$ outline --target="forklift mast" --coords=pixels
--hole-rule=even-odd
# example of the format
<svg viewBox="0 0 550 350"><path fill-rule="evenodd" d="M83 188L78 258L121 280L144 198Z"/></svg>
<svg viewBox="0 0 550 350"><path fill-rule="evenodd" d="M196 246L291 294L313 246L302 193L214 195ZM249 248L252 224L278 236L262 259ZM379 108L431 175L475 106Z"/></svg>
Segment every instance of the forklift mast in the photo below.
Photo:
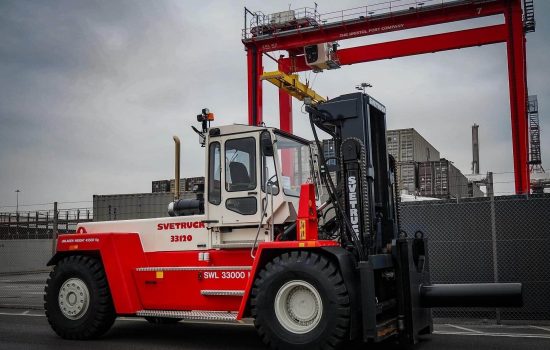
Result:
<svg viewBox="0 0 550 350"><path fill-rule="evenodd" d="M369 95L362 93L353 93L340 96L316 106L307 106L313 124L333 136L338 166L336 187L340 192L334 193L345 218L341 221L347 221L350 225L343 224L342 230L350 237L356 237L359 241L365 257L371 254L388 253L393 239L397 238L399 230L397 210L398 201L395 180L395 164L387 152L386 135L385 107ZM322 158L321 163L325 163Z"/></svg>
<svg viewBox="0 0 550 350"><path fill-rule="evenodd" d="M431 284L428 254L428 241L420 230L410 237L399 228L399 193L395 173L395 160L387 152L386 134L385 107L369 95L362 93L344 94L320 104L306 106L317 147L321 150L316 127L332 135L338 166L336 185L325 171L322 175L339 220L342 246L355 254L357 271L359 275L360 313L363 340L378 342L396 334L403 344L415 344L420 334L431 333L433 328L430 306L481 306L488 307L522 305L521 284L505 283L483 284L441 285ZM321 168L328 169L323 153L319 152Z"/></svg>

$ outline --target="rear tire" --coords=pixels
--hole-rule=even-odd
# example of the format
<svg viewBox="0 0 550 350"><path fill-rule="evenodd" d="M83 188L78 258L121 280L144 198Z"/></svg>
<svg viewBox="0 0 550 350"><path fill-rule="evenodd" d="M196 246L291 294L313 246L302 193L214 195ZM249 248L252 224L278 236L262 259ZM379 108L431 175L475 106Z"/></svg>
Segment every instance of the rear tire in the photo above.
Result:
<svg viewBox="0 0 550 350"><path fill-rule="evenodd" d="M251 296L251 311L257 331L264 342L273 349L335 349L339 347L348 339L350 323L350 299L342 277L337 266L321 255L306 251L295 251L290 253L285 253L275 258L260 271L254 283Z"/></svg>
<svg viewBox="0 0 550 350"><path fill-rule="evenodd" d="M45 286L44 306L47 319L53 330L62 338L83 340L97 338L109 330L115 320L116 316L107 280L101 261L88 256L74 255L61 260L50 274Z"/></svg>

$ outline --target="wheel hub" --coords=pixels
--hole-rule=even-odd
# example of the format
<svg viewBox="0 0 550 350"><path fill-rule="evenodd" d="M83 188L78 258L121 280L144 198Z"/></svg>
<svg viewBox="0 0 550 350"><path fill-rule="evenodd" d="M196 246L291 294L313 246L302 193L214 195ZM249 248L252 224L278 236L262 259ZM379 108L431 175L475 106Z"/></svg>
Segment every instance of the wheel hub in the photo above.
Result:
<svg viewBox="0 0 550 350"><path fill-rule="evenodd" d="M282 326L289 331L293 333L300 334L306 333L314 329L320 322L323 310L321 297L315 287L304 281L295 280L285 283L279 290L275 298L274 307L277 318Z"/></svg>
<svg viewBox="0 0 550 350"><path fill-rule="evenodd" d="M85 314L88 309L90 301L89 291L84 281L78 278L70 278L64 282L59 291L58 298L58 303L60 310L65 317L73 320L80 319Z"/></svg>

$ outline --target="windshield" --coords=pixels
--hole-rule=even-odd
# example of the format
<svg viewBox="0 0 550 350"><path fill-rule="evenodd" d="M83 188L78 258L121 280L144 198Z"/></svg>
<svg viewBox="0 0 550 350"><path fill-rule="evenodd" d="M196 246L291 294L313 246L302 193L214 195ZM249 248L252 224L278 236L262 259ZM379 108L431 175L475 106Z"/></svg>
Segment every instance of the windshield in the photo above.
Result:
<svg viewBox="0 0 550 350"><path fill-rule="evenodd" d="M292 196L300 196L300 186L311 178L311 166L310 157L311 157L309 144L301 142L295 139L287 137L277 133L276 136L276 146L279 160L281 164L281 179L280 184L282 187L285 194Z"/></svg>

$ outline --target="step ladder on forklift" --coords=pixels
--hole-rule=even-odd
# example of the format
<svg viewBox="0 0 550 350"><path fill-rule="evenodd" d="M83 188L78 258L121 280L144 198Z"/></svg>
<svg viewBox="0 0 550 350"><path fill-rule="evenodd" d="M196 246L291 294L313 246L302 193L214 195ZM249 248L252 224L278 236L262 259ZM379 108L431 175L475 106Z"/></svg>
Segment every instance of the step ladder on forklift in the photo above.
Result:
<svg viewBox="0 0 550 350"><path fill-rule="evenodd" d="M192 321L221 321L228 322L237 320L237 312L217 311L189 310L190 311L172 310L141 310L136 313L137 316L144 317L152 317L171 318ZM137 272L162 271L182 271L215 270L242 270L247 271L251 270L251 266L240 266L190 267L173 266L175 267L141 267L136 269ZM213 297L219 296L242 297L244 294L244 290L209 290L200 290L201 295Z"/></svg>

